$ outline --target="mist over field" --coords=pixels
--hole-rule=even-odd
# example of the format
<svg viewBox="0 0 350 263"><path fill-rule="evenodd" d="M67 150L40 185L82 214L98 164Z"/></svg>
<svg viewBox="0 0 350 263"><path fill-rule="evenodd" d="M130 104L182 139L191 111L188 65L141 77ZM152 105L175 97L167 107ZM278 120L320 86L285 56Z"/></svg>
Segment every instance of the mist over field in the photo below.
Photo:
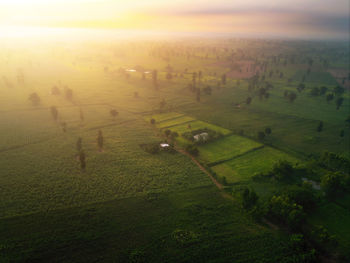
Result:
<svg viewBox="0 0 350 263"><path fill-rule="evenodd" d="M349 2L344 0L270 1L177 1L170 3L158 0L126 2L103 0L46 1L0 0L0 262L218 262L350 262L350 99Z"/></svg>

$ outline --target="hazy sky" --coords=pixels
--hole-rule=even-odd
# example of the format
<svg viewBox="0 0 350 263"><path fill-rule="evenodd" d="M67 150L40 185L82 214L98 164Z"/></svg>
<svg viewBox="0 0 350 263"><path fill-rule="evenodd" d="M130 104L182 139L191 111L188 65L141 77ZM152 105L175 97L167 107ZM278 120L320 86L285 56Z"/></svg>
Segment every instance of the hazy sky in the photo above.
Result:
<svg viewBox="0 0 350 263"><path fill-rule="evenodd" d="M349 38L349 0L246 0L240 1L236 0L174 0L170 1L162 0L127 0L123 1L117 0L0 0L0 26L30 26L53 27L82 27L150 30L159 31L216 33L229 34L233 36L273 36L311 38Z"/></svg>

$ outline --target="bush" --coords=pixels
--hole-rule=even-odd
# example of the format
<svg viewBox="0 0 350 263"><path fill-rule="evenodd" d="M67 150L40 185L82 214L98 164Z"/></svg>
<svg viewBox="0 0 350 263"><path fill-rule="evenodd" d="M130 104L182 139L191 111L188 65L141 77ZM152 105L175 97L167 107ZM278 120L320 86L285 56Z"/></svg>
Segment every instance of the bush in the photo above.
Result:
<svg viewBox="0 0 350 263"><path fill-rule="evenodd" d="M197 156L199 153L198 149L195 145L191 144L190 144L188 145L187 145L185 150L192 155Z"/></svg>
<svg viewBox="0 0 350 263"><path fill-rule="evenodd" d="M291 200L288 196L284 195L280 195L278 196L274 195L268 203L268 210L267 214L269 218L276 222L287 226L293 230L299 230L301 227L305 219L305 214L302 206L297 204Z"/></svg>
<svg viewBox="0 0 350 263"><path fill-rule="evenodd" d="M191 231L179 229L176 229L172 234L173 239L177 242L177 244L181 246L185 246L192 243L196 242L199 240L198 235Z"/></svg>
<svg viewBox="0 0 350 263"><path fill-rule="evenodd" d="M155 154L159 152L160 150L160 148L159 143L152 143L148 144L141 144L140 147L145 151L151 154Z"/></svg>

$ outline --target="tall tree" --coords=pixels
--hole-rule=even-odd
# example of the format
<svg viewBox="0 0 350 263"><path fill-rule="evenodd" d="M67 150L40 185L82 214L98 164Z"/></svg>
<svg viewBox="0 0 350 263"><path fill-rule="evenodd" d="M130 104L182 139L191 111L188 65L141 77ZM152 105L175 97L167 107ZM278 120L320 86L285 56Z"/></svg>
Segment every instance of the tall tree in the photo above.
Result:
<svg viewBox="0 0 350 263"><path fill-rule="evenodd" d="M196 98L197 102L200 102L200 94L201 96L200 88L197 88L196 91Z"/></svg>
<svg viewBox="0 0 350 263"><path fill-rule="evenodd" d="M110 113L113 118L114 120L115 118L118 114L119 114L117 110L116 109L112 109L111 108Z"/></svg>
<svg viewBox="0 0 350 263"><path fill-rule="evenodd" d="M104 143L104 138L101 130L98 131L97 143L100 151L102 151Z"/></svg>
<svg viewBox="0 0 350 263"><path fill-rule="evenodd" d="M328 93L326 96L326 100L328 104L332 99L333 101L334 96L333 93Z"/></svg>
<svg viewBox="0 0 350 263"><path fill-rule="evenodd" d="M221 81L224 86L226 83L226 77L227 79L226 74L223 74L221 78Z"/></svg>
<svg viewBox="0 0 350 263"><path fill-rule="evenodd" d="M84 115L81 107L79 113L80 119L83 123L84 119Z"/></svg>
<svg viewBox="0 0 350 263"><path fill-rule="evenodd" d="M55 106L51 106L50 108L51 114L55 122L56 120L57 122L58 116L58 111L56 107Z"/></svg>
<svg viewBox="0 0 350 263"><path fill-rule="evenodd" d="M320 121L318 127L317 126L317 131L320 132L323 130L323 121Z"/></svg>
<svg viewBox="0 0 350 263"><path fill-rule="evenodd" d="M86 165L86 157L84 151L81 150L79 153L79 158L81 170L85 171Z"/></svg>
<svg viewBox="0 0 350 263"><path fill-rule="evenodd" d="M34 93L32 93L30 94L28 99L30 100L33 106L37 106L39 105L41 100L39 96L35 91Z"/></svg>
<svg viewBox="0 0 350 263"><path fill-rule="evenodd" d="M80 136L77 140L76 144L76 148L79 153L82 149L82 139Z"/></svg>
<svg viewBox="0 0 350 263"><path fill-rule="evenodd" d="M344 99L343 97L338 97L336 101L336 109L339 110L339 109L343 103Z"/></svg>

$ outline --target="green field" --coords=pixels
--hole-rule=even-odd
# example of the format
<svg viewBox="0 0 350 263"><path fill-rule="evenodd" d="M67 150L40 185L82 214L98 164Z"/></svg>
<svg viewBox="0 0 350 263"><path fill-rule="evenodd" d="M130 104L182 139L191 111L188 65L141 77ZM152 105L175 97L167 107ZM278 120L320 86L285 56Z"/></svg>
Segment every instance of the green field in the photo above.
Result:
<svg viewBox="0 0 350 263"><path fill-rule="evenodd" d="M288 160L302 177L309 170L300 167L316 160L324 150L350 157L350 141L349 124L346 120L350 114L350 94L344 83L344 92L327 103L326 96L338 84L328 71L334 66L348 74L345 67L347 55L342 45L282 41L202 39L170 41L123 41L75 43L0 43L0 262L121 262L125 263L166 262L254 262L259 263L298 262L299 251L287 244L292 232L264 218L255 222L253 213L244 210L240 198L231 193L245 186L256 191L259 197L257 207L263 212L272 196L292 186L301 187L300 179L289 183L267 178L259 182L250 178L255 174L268 172L280 160ZM330 256L346 255L350 251L349 212L349 192L333 201L326 200L322 190L313 190L318 202L314 211L306 215L305 237L313 226L324 225L331 235L335 235L340 244ZM205 128L221 133L221 138L197 146L198 155L189 156L184 151L191 142L180 135ZM258 82L253 85L251 78L229 77L223 82L223 74L231 72L231 61L247 61L254 66L268 65L259 74ZM163 141L174 142L177 151L146 153L144 145L156 145ZM81 169L76 144L80 136L86 159L86 169ZM310 73L305 79L305 91L298 92L297 87L309 66L308 58L315 59ZM317 163L318 167L310 176L318 180L331 171ZM316 87L326 86L328 90L325 95L311 96L309 91ZM40 98L40 103L33 105L28 98L34 91ZM297 93L296 99L291 103L284 95L285 91ZM97 142L98 130L103 132L103 146L100 152ZM168 129L179 134L174 140L163 133ZM58 109L58 119L54 120L50 111L52 105ZM64 94L68 87L73 91L73 98L68 100ZM259 139L258 132L265 132L268 127L273 132ZM258 98L262 88L266 88L269 96ZM58 95L51 95L53 85L62 92ZM341 107L337 110L335 100L343 98ZM157 70L157 80L152 79L152 70ZM179 240L183 232L190 240ZM124 70L142 68L134 73ZM17 79L22 71L25 81ZM322 120L322 131L316 131ZM113 117L110 110L115 110L118 114ZM329 63L327 67L323 63L326 59ZM250 96L251 104L245 103Z"/></svg>
<svg viewBox="0 0 350 263"><path fill-rule="evenodd" d="M214 163L231 159L235 157L243 154L254 149L262 147L262 144L246 138L239 136L235 135L231 135L219 139L215 141L202 145L198 147L200 153L199 158L209 163Z"/></svg>
<svg viewBox="0 0 350 263"><path fill-rule="evenodd" d="M260 149L250 152L226 162L212 167L213 171L220 176L225 176L229 183L234 183L249 180L257 171L262 172L268 172L272 168L274 164L280 160L285 160L296 164L299 160L285 153L270 147L265 146L264 148Z"/></svg>
<svg viewBox="0 0 350 263"><path fill-rule="evenodd" d="M287 259L293 252L286 243L287 238L266 227L254 223L250 217L242 214L238 206L230 201L223 198L213 186L186 191L158 195L151 197L136 197L92 204L81 207L52 210L19 217L0 219L0 233L1 257L2 262L15 261L22 262L26 261L45 262L94 262L98 261L115 262L132 262L134 254L144 262L190 262L195 258L199 261L206 261L225 262L233 260L237 262L261 262L262 257L267 262L280 262ZM194 237L182 244L179 239L174 238L175 231L185 231Z"/></svg>

